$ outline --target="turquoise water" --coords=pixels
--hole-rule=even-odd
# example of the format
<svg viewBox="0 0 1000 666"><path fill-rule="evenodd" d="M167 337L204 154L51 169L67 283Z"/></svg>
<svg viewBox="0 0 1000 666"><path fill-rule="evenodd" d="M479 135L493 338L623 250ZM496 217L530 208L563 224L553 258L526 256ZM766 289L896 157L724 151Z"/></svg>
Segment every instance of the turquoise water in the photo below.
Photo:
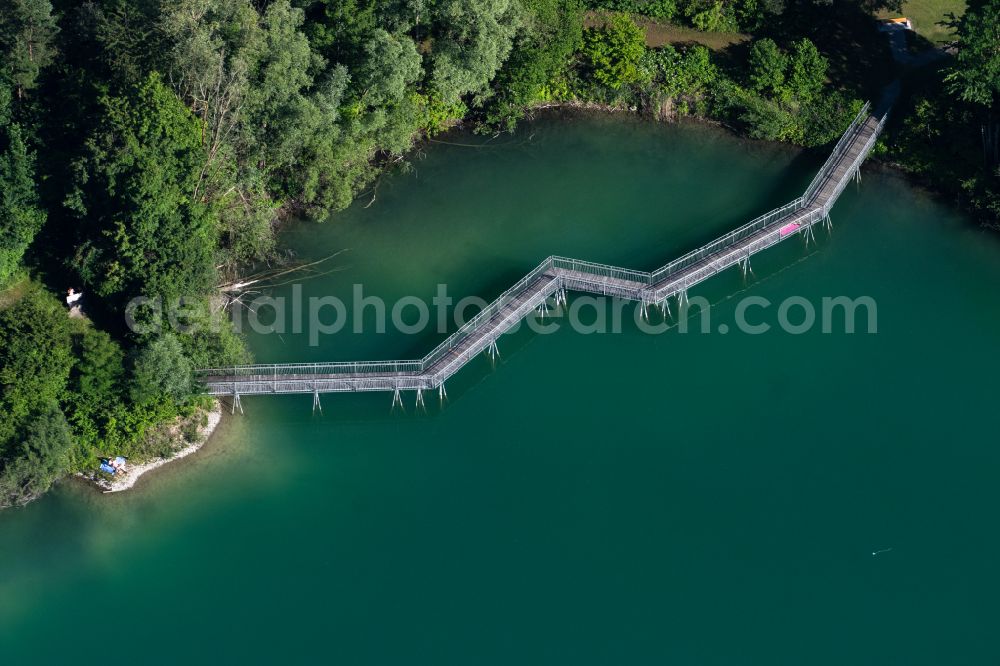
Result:
<svg viewBox="0 0 1000 666"><path fill-rule="evenodd" d="M324 416L310 415L311 397L245 398L246 415L229 420L203 452L143 480L134 492L105 497L69 483L25 509L0 513L0 659L4 663L102 662L131 653L151 663L206 662L469 663L923 664L996 662L999 539L993 524L1000 494L994 384L999 372L1000 310L995 306L1000 250L994 238L892 175L872 172L835 207L833 232L808 249L796 238L757 260L748 285L733 270L696 290L712 302L712 333L647 335L626 322L620 334L518 333L500 340L501 364L478 358L449 383L450 403L392 412L387 394L323 396ZM441 282L456 295L493 296L551 252L646 269L798 194L823 158L748 144L712 130L593 118L566 122L541 121L481 148L435 143L409 174L393 174L332 224L296 226L284 240L305 259L345 250L329 262L337 270L303 283L304 295L348 295L356 282L381 297L430 296ZM877 334L717 333L746 295L778 302L794 294L817 304L825 296L871 296L878 304ZM310 348L305 335L253 336L261 361L419 356L442 336L339 333ZM480 140L458 134L445 140L470 145ZM772 308L753 317L774 324Z"/></svg>

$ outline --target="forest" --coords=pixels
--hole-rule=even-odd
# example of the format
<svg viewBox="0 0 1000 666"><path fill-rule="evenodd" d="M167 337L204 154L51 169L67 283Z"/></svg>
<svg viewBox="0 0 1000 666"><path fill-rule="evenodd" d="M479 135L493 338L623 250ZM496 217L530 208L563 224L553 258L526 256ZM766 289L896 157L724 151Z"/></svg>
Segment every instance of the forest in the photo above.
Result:
<svg viewBox="0 0 1000 666"><path fill-rule="evenodd" d="M871 14L886 3L813 0L87 0L6 0L0 17L0 506L23 504L71 472L93 469L100 456L150 457L160 452L150 430L202 407L191 369L250 361L245 345L224 321L225 286L258 266L283 261L277 236L283 222L294 218L336 224L336 215L385 170L406 165L415 143L458 126L489 134L509 131L540 107L586 105L641 113L661 122L687 117L716 122L746 136L818 149L834 140L861 106L897 75L906 86L878 155L957 202L988 225L1000 219L998 96L1000 92L1000 0L972 0L963 16L949 20L949 53L925 66L898 71ZM695 41L650 45L649 22L741 35L733 45L716 49ZM125 326L136 296L184 303L181 328L159 325L164 312L143 313L145 326ZM83 291L86 316L68 317L63 297L70 286Z"/></svg>

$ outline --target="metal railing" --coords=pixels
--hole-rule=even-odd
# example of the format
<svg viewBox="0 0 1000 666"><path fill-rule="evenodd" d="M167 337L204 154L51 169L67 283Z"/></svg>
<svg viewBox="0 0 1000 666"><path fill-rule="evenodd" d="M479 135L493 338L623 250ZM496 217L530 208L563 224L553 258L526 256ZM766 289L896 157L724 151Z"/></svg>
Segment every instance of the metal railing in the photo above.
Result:
<svg viewBox="0 0 1000 666"><path fill-rule="evenodd" d="M339 390L382 390L435 387L541 303L564 285L597 293L614 293L626 290L637 299L656 300L679 292L790 236L778 223L793 220L798 233L826 216L850 179L858 170L884 127L888 114L883 115L875 129L838 181L824 205L816 206L815 199L842 165L841 161L853 148L868 119L867 102L835 146L833 151L802 196L767 213L651 272L641 271L558 256L548 257L422 358L417 360L358 362L259 364L197 370L195 375L207 383L230 387L237 393L239 384L258 392L291 392ZM486 327L490 330L477 338L477 333Z"/></svg>
<svg viewBox="0 0 1000 666"><path fill-rule="evenodd" d="M436 359L434 363L425 363L425 373L434 370L432 375L427 376L427 381L429 388L439 386L449 377L463 367L468 360L482 352L494 341L526 315L543 303L558 289L563 286L560 280L550 280L543 286L535 291L518 307L507 313L493 325L491 335L485 336L466 346L464 350L443 364L438 365ZM470 333L465 339L472 337Z"/></svg>
<svg viewBox="0 0 1000 666"><path fill-rule="evenodd" d="M650 283L651 276L649 272L641 271L569 258L561 257L549 257L553 268L576 273L584 273L592 279L616 280L646 284Z"/></svg>
<svg viewBox="0 0 1000 666"><path fill-rule="evenodd" d="M836 185L831 195L823 205L823 210L824 216L828 214L845 188L851 177L859 171L861 165L878 139L888 118L888 112L886 112L879 121L875 129L855 158L850 166L845 172L845 174Z"/></svg>
<svg viewBox="0 0 1000 666"><path fill-rule="evenodd" d="M759 217L729 233L669 263L653 272L653 283L661 282L710 256L737 244L798 210L802 207L803 199L800 197Z"/></svg>
<svg viewBox="0 0 1000 666"><path fill-rule="evenodd" d="M847 129L841 136L831 153L804 193L802 199L807 202L812 201L815 196L835 170L835 166L849 148L867 120L870 102L866 102Z"/></svg>
<svg viewBox="0 0 1000 666"><path fill-rule="evenodd" d="M548 258L509 288L455 332L450 335L422 359L369 362L259 364L197 370L196 376L208 378L232 376L254 378L320 375L340 375L349 376L362 374L387 376L423 373L474 333L477 329L515 300L525 287L551 269L552 261Z"/></svg>
<svg viewBox="0 0 1000 666"><path fill-rule="evenodd" d="M495 316L516 299L521 292L551 269L553 259L549 257L499 296L491 303L442 342L421 360L422 371L429 369L438 361L461 344L477 330Z"/></svg>

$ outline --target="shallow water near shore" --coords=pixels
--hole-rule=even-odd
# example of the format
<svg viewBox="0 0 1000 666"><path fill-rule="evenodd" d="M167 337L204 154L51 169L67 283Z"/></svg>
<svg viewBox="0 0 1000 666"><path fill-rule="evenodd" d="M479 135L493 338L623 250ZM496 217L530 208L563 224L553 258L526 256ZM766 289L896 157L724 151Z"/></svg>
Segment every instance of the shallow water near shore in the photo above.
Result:
<svg viewBox="0 0 1000 666"><path fill-rule="evenodd" d="M389 394L323 396L323 416L310 414L311 396L245 398L245 416L227 419L210 445L175 468L158 469L129 492L107 497L70 483L24 509L0 513L0 663L100 663L125 653L148 663L287 662L478 664L624 663L923 664L996 662L1000 540L994 527L1000 492L994 383L1000 374L1000 242L894 175L869 171L861 188L851 185L833 212L834 230L808 249L797 237L755 260L749 284L734 269L695 290L712 302L712 333L646 335L627 319L620 334L518 333L501 339L499 366L477 358L451 381L444 410L430 397L425 415L404 395L406 411L391 413ZM284 239L303 259L329 256L334 271L303 283L303 296L350 296L354 284L389 301L411 294L429 300L442 282L453 296L495 296L550 253L648 269L800 194L824 156L743 142L709 127L647 125L627 118L583 117L570 122L541 120L494 141L455 133L427 146L410 174L392 174L331 223L296 225ZM260 361L310 361L422 356L442 335L351 334L352 323L312 348L305 333L250 337ZM871 296L878 305L877 334L783 333L772 310L786 297ZM762 296L776 305L752 316L775 327L763 336L736 332L735 309L743 296Z"/></svg>

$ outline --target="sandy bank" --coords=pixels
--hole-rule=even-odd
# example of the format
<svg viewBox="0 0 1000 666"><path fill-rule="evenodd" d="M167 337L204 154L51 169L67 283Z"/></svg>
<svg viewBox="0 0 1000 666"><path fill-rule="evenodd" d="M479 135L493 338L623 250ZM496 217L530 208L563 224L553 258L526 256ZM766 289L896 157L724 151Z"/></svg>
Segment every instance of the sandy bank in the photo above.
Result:
<svg viewBox="0 0 1000 666"><path fill-rule="evenodd" d="M117 474L112 480L98 482L99 487L106 493L120 492L132 488L141 476L168 463L188 456L201 448L221 421L222 413L220 404L216 403L213 409L207 415L207 420L204 426L200 427L196 441L177 451L169 458L157 458L142 464L128 464L126 470Z"/></svg>

